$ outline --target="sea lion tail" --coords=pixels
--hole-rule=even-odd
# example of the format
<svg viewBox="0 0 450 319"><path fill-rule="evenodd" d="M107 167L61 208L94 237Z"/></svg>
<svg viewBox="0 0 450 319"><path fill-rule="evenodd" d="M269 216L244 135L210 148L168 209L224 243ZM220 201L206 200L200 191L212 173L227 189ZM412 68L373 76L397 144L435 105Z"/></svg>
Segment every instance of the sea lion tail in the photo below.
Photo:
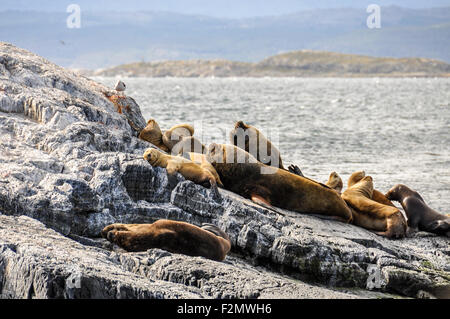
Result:
<svg viewBox="0 0 450 319"><path fill-rule="evenodd" d="M202 223L202 224L201 228L210 232L216 235L217 236L224 238L225 240L230 241L229 236L223 231L215 225L214 224L206 223Z"/></svg>

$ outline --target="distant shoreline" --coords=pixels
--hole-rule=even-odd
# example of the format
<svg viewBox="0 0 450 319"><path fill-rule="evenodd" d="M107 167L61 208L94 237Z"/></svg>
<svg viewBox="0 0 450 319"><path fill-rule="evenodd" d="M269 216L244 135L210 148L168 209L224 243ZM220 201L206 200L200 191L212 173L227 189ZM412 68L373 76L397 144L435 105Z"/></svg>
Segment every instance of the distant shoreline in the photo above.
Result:
<svg viewBox="0 0 450 319"><path fill-rule="evenodd" d="M407 77L414 78L450 77L450 64L438 60L423 58L400 58L378 57L320 51L303 50L285 53L269 57L257 63L222 60L181 60L150 62L142 62L125 64L110 68L95 70L78 70L78 72L86 76L152 77L159 78L164 77L205 78L248 77L252 78L273 77L316 77L333 78L331 77L361 78L365 77L372 78L377 77L384 78L388 77L397 78Z"/></svg>

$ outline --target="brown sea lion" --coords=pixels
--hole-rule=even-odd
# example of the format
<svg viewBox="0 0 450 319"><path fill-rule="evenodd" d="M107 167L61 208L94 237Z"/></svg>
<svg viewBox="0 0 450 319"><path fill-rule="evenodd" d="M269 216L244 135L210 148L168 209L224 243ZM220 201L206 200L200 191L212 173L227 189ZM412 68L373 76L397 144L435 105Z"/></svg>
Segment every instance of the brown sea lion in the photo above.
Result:
<svg viewBox="0 0 450 319"><path fill-rule="evenodd" d="M341 194L343 187L343 182L341 178L336 172L332 172L329 177L328 182L327 180L326 185L340 194Z"/></svg>
<svg viewBox="0 0 450 319"><path fill-rule="evenodd" d="M148 142L156 146L167 153L169 150L166 145L164 145L162 138L162 132L158 124L154 119L150 119L147 123L147 126L142 130L141 131L139 135L139 138Z"/></svg>
<svg viewBox="0 0 450 319"><path fill-rule="evenodd" d="M379 203L390 206L395 207L395 205L381 192L375 189L374 189L372 194L372 198L371 199ZM348 181L348 187L350 187L361 180L361 179L366 176L364 171L355 171L350 177Z"/></svg>
<svg viewBox="0 0 450 319"><path fill-rule="evenodd" d="M101 233L103 237L116 244L127 251L134 252L144 251L153 248L158 248L166 250L173 253L178 253L193 256L202 256L213 260L220 261L224 260L231 247L231 243L227 234L214 225L210 224L204 224L201 228L194 225L183 222L162 219L150 224L113 224L105 227Z"/></svg>
<svg viewBox="0 0 450 319"><path fill-rule="evenodd" d="M284 169L280 153L278 149L256 128L253 126L245 124L243 121L237 121L234 128L230 133L230 143L245 150L252 155L259 161L267 165L277 167Z"/></svg>
<svg viewBox="0 0 450 319"><path fill-rule="evenodd" d="M324 185L277 168L268 166L260 162L251 160L253 156L233 145L224 145L212 143L208 148L207 158L217 171L225 188L255 202L298 212L332 216L348 223L352 217L351 210L335 191ZM238 158L247 158L247 161L239 161Z"/></svg>
<svg viewBox="0 0 450 319"><path fill-rule="evenodd" d="M182 137L187 136L193 136L194 132L194 128L191 125L187 124L180 124L175 126L164 132L163 136L162 137L163 142L169 150L173 150L171 149L180 141Z"/></svg>
<svg viewBox="0 0 450 319"><path fill-rule="evenodd" d="M189 160L179 156L173 156L165 154L153 148L148 148L143 155L144 159L149 162L152 166L166 168L169 175L173 175L175 172L179 172L183 177L205 187L209 187L215 196L220 196L217 187L217 182L212 173L208 170Z"/></svg>
<svg viewBox="0 0 450 319"><path fill-rule="evenodd" d="M400 202L408 218L408 226L414 230L417 230L429 232L445 236L450 237L450 217L449 217L434 210L427 205L421 196L417 192L402 184L397 184L386 193L386 197L392 200Z"/></svg>
<svg viewBox="0 0 450 319"><path fill-rule="evenodd" d="M195 137L191 136L182 136L179 141L179 142L174 145L171 150L171 154L174 155L184 154L185 153L192 152L204 154L205 150L205 146Z"/></svg>
<svg viewBox="0 0 450 319"><path fill-rule="evenodd" d="M380 235L390 238L401 238L405 236L407 227L406 222L402 214L397 208L382 204L379 203L371 199L373 192L373 184L372 177L366 176L351 186L343 192L342 197L353 210L353 224L373 231Z"/></svg>
<svg viewBox="0 0 450 319"><path fill-rule="evenodd" d="M190 152L188 154L191 161L199 165L203 168L211 172L216 180L217 183L219 187L224 187L217 172L211 163L207 160L206 155L198 153Z"/></svg>

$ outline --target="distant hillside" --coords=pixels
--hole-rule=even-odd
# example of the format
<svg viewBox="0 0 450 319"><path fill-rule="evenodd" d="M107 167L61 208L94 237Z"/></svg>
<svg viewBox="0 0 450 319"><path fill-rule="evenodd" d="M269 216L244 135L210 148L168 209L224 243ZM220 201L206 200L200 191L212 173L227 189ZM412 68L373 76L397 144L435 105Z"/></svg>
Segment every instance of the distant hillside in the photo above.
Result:
<svg viewBox="0 0 450 319"><path fill-rule="evenodd" d="M81 29L67 29L65 6L58 1L54 8L59 12L3 11L0 4L0 40L31 50L55 63L66 67L92 69L105 68L134 61L189 60L195 59L212 60L222 59L234 61L255 62L276 54L304 49L383 57L422 57L450 62L450 7L441 8L411 9L392 6L381 8L381 29L368 29L366 22L368 16L365 7L305 10L289 14L250 18L234 19L149 11L90 11L83 9L81 17ZM122 7L132 10L128 2ZM336 0L336 6L342 2Z"/></svg>
<svg viewBox="0 0 450 319"><path fill-rule="evenodd" d="M409 77L413 76L420 77L450 77L450 64L437 60L421 58L381 58L358 55L306 50L302 50L276 55L265 59L258 63L238 62L223 60L203 60L169 61L127 64L94 72L88 75L103 76L156 77L259 77L267 76L278 77L286 76L295 77L312 77L316 76L327 77L335 76L344 77L373 76Z"/></svg>

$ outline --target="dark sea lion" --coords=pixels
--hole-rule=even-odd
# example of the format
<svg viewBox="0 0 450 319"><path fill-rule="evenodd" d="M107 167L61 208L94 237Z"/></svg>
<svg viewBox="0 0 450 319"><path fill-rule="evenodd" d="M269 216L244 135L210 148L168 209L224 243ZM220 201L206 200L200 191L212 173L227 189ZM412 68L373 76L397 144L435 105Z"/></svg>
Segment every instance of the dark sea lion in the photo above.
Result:
<svg viewBox="0 0 450 319"><path fill-rule="evenodd" d="M148 148L143 155L144 159L149 162L152 166L166 168L169 175L173 175L175 172L179 172L183 177L205 187L209 187L215 197L220 197L217 187L217 182L214 176L210 171L187 159L179 156L172 156L161 152L152 148Z"/></svg>
<svg viewBox="0 0 450 319"><path fill-rule="evenodd" d="M371 199L373 191L373 184L372 177L366 176L352 185L343 192L342 197L353 210L353 224L373 231L380 235L390 238L401 238L405 236L407 225L405 220L401 212L397 208L379 203Z"/></svg>
<svg viewBox="0 0 450 319"><path fill-rule="evenodd" d="M111 242L116 244L127 251L134 252L144 251L153 248L158 248L166 250L173 253L178 253L193 256L202 256L206 258L218 261L224 260L231 247L231 243L227 234L214 225L210 224L205 224L202 228L183 222L162 219L150 224L113 224L105 227L101 233L102 237L106 238Z"/></svg>
<svg viewBox="0 0 450 319"><path fill-rule="evenodd" d="M181 138L184 137L193 136L194 132L194 128L191 125L187 124L181 124L174 126L163 133L162 139L165 146L170 150L179 142L180 142Z"/></svg>
<svg viewBox="0 0 450 319"><path fill-rule="evenodd" d="M340 194L341 194L343 187L343 182L341 178L336 172L332 172L329 177L328 182L327 180L326 185Z"/></svg>
<svg viewBox="0 0 450 319"><path fill-rule="evenodd" d="M245 150L252 155L259 161L267 165L277 167L284 169L280 153L278 149L256 128L253 126L245 124L243 121L237 121L234 128L230 133L230 143Z"/></svg>
<svg viewBox="0 0 450 319"><path fill-rule="evenodd" d="M395 207L395 205L381 192L375 189L373 189L372 197L371 199L381 204L387 205L390 206ZM363 171L356 171L349 177L348 182L348 187L350 187L361 180L361 179L365 177L365 172Z"/></svg>
<svg viewBox="0 0 450 319"><path fill-rule="evenodd" d="M165 145L163 142L162 137L162 132L158 124L154 119L150 119L147 123L147 126L142 130L141 131L139 135L139 138L148 142L156 146L167 153L169 150Z"/></svg>
<svg viewBox="0 0 450 319"><path fill-rule="evenodd" d="M208 148L207 158L217 171L225 188L242 196L258 203L262 202L268 205L301 213L325 215L336 217L348 223L352 217L352 212L337 192L324 185L288 172L288 171L265 165L255 159L252 155L233 145L224 145L212 143ZM243 158L247 160L238 160Z"/></svg>
<svg viewBox="0 0 450 319"><path fill-rule="evenodd" d="M427 205L421 196L417 192L402 184L397 184L386 193L386 197L392 200L400 202L408 218L408 226L414 230L424 231L444 236L450 237L450 217L449 217L434 210Z"/></svg>

